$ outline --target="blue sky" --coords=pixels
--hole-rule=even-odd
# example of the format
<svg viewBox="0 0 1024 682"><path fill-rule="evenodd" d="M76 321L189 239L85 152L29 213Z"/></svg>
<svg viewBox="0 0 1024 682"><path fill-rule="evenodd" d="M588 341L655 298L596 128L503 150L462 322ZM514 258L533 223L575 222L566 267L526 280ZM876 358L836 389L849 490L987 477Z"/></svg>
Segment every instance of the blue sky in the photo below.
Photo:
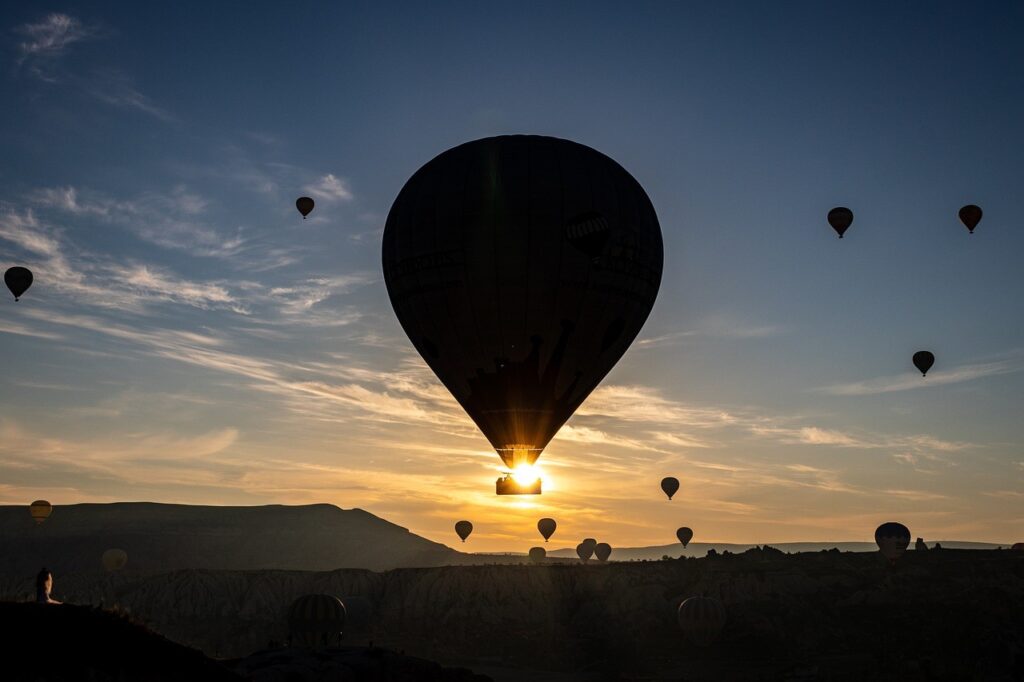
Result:
<svg viewBox="0 0 1024 682"><path fill-rule="evenodd" d="M877 523L896 518L924 537L1019 541L1024 518L1024 457L1020 199L1024 137L1024 9L1017 3L709 3L450 3L427 5L245 3L22 5L0 14L0 264L32 267L37 282L20 303L0 307L0 502L21 503L43 496L57 503L133 499L220 504L329 502L362 507L437 540L451 542L454 519L472 518L476 549L526 549L535 539L538 516L559 517L566 545L588 535L620 545L671 543L677 525L690 525L700 540L766 541L869 538ZM493 496L500 460L408 344L389 307L380 268L380 234L391 203L407 177L433 156L460 142L505 132L555 135L587 144L621 162L647 189L662 222L667 266L658 302L638 341L542 456L547 492L539 500ZM853 208L855 223L840 243L823 219L835 204ZM925 380L914 374L909 357L922 347L936 352L937 365ZM986 217L972 236L955 215L965 202L982 205ZM684 482L672 504L661 499L656 482L670 473ZM292 204L301 193L317 198L317 210L303 222Z"/></svg>

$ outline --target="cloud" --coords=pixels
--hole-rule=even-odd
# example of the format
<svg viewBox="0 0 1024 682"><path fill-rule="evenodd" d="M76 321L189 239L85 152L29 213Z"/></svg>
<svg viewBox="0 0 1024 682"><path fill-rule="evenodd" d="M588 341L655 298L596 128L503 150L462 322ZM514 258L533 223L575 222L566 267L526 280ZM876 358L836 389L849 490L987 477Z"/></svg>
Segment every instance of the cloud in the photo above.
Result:
<svg viewBox="0 0 1024 682"><path fill-rule="evenodd" d="M926 378L913 373L906 373L894 376L877 378L864 381L833 385L815 389L818 392L838 396L851 396L870 395L926 388L970 381L980 378L1018 372L1024 369L1024 363L1020 357L1005 360L967 365L943 371L931 371Z"/></svg>
<svg viewBox="0 0 1024 682"><path fill-rule="evenodd" d="M332 174L327 174L312 184L306 185L304 189L314 198L327 202L346 202L353 200L353 195L346 182L338 178Z"/></svg>
<svg viewBox="0 0 1024 682"><path fill-rule="evenodd" d="M55 58L60 56L72 45L94 36L96 30L86 26L78 19L62 13L51 13L39 22L25 24L17 28L17 32L26 37L25 41L20 43L21 60L28 58Z"/></svg>
<svg viewBox="0 0 1024 682"><path fill-rule="evenodd" d="M156 104L148 97L138 90L127 75L114 71L96 72L92 77L81 80L81 85L88 93L100 101L115 107L144 113L166 123L175 122L175 118L171 113Z"/></svg>
<svg viewBox="0 0 1024 682"><path fill-rule="evenodd" d="M749 339L764 338L777 335L784 331L782 327L773 325L751 325L743 323L728 315L713 315L699 322L693 329L677 331L638 340L635 345L640 348L648 349L658 347L675 345L683 339L697 337L705 337L723 339Z"/></svg>

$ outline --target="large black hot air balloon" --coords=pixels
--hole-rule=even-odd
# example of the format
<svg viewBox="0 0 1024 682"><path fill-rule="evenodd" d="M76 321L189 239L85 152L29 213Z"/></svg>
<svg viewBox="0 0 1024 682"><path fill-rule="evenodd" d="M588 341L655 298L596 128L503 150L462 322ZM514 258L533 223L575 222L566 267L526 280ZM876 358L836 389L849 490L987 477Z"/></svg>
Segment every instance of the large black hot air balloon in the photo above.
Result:
<svg viewBox="0 0 1024 682"><path fill-rule="evenodd" d="M418 170L400 191L388 216L383 237L383 271L390 299L400 323L417 350L489 440L511 471L532 466L553 436L626 351L649 315L660 285L663 257L661 232L655 211L641 185L615 161L588 147L565 140L536 136L503 136L469 142L442 153ZM498 493L540 493L540 480L516 483L507 477L498 481Z"/></svg>
<svg viewBox="0 0 1024 682"><path fill-rule="evenodd" d="M673 477L667 477L662 479L661 484L661 489L667 496L670 501L675 493L679 490L680 484L677 478Z"/></svg>
<svg viewBox="0 0 1024 682"><path fill-rule="evenodd" d="M6 270L4 277L4 282L15 298L17 302L33 282L33 273L27 268L19 266L15 266Z"/></svg>
<svg viewBox="0 0 1024 682"><path fill-rule="evenodd" d="M890 562L894 562L904 553L910 542L911 536L909 529L901 523L893 522L887 522L880 525L875 532L875 540L881 552Z"/></svg>
<svg viewBox="0 0 1024 682"><path fill-rule="evenodd" d="M958 215L961 221L968 229L970 234L974 234L972 233L982 218L983 212L979 206L971 204L963 206L959 211Z"/></svg>
<svg viewBox="0 0 1024 682"><path fill-rule="evenodd" d="M538 530L545 540L546 543L556 530L557 524L555 520L550 518L541 518L538 522L537 526Z"/></svg>
<svg viewBox="0 0 1024 682"><path fill-rule="evenodd" d="M851 225L853 221L853 213L849 208L843 207L835 207L828 212L827 216L827 220L831 226L837 233L841 240L845 232Z"/></svg>
<svg viewBox="0 0 1024 682"><path fill-rule="evenodd" d="M303 196L296 200L296 207L305 220L315 206L315 202L312 198Z"/></svg>
<svg viewBox="0 0 1024 682"><path fill-rule="evenodd" d="M466 520L461 520L455 523L455 530L457 534L464 543L472 532L473 528L472 523Z"/></svg>
<svg viewBox="0 0 1024 682"><path fill-rule="evenodd" d="M935 360L933 353L926 351L919 351L914 353L911 361L924 377L934 364Z"/></svg>

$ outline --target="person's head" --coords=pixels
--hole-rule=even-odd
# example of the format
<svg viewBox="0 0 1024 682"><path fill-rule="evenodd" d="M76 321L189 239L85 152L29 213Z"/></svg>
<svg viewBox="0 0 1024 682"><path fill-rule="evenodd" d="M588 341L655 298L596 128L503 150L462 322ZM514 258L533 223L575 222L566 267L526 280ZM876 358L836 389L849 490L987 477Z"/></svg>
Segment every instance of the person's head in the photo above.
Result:
<svg viewBox="0 0 1024 682"><path fill-rule="evenodd" d="M46 594L49 594L51 590L53 581L52 575L50 571L44 566L36 576L36 587L38 592L42 592Z"/></svg>

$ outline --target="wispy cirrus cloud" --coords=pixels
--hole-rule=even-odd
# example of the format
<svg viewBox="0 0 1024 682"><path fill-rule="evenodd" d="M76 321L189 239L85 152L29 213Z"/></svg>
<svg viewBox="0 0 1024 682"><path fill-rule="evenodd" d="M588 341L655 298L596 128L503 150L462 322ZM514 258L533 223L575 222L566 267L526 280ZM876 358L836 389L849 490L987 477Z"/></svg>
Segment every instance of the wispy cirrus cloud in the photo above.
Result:
<svg viewBox="0 0 1024 682"><path fill-rule="evenodd" d="M144 113L166 123L176 122L177 118L164 108L159 106L137 88L130 77L120 71L101 71L81 80L81 85L87 93L103 103L119 108Z"/></svg>
<svg viewBox="0 0 1024 682"><path fill-rule="evenodd" d="M784 332L784 328L777 325L752 325L741 321L730 315L721 314L708 317L697 323L692 329L676 331L637 340L635 345L639 348L647 349L659 347L675 345L688 338L703 337L726 339L753 339L764 338L778 335Z"/></svg>
<svg viewBox="0 0 1024 682"><path fill-rule="evenodd" d="M966 365L947 370L931 371L926 378L910 372L888 377L880 377L863 381L832 385L815 389L816 392L839 396L852 396L871 395L894 392L923 389L931 387L971 381L981 378L1018 372L1024 369L1024 357L1018 353L1015 357L1003 360Z"/></svg>
<svg viewBox="0 0 1024 682"><path fill-rule="evenodd" d="M20 61L33 58L55 58L64 54L70 46L96 36L96 29L85 25L79 19L63 13L51 13L39 21L19 26L15 31L25 38L19 45Z"/></svg>
<svg viewBox="0 0 1024 682"><path fill-rule="evenodd" d="M327 202L344 202L351 201L354 197L353 193L345 181L330 173L321 177L316 181L305 186L304 190L310 194L313 198Z"/></svg>

